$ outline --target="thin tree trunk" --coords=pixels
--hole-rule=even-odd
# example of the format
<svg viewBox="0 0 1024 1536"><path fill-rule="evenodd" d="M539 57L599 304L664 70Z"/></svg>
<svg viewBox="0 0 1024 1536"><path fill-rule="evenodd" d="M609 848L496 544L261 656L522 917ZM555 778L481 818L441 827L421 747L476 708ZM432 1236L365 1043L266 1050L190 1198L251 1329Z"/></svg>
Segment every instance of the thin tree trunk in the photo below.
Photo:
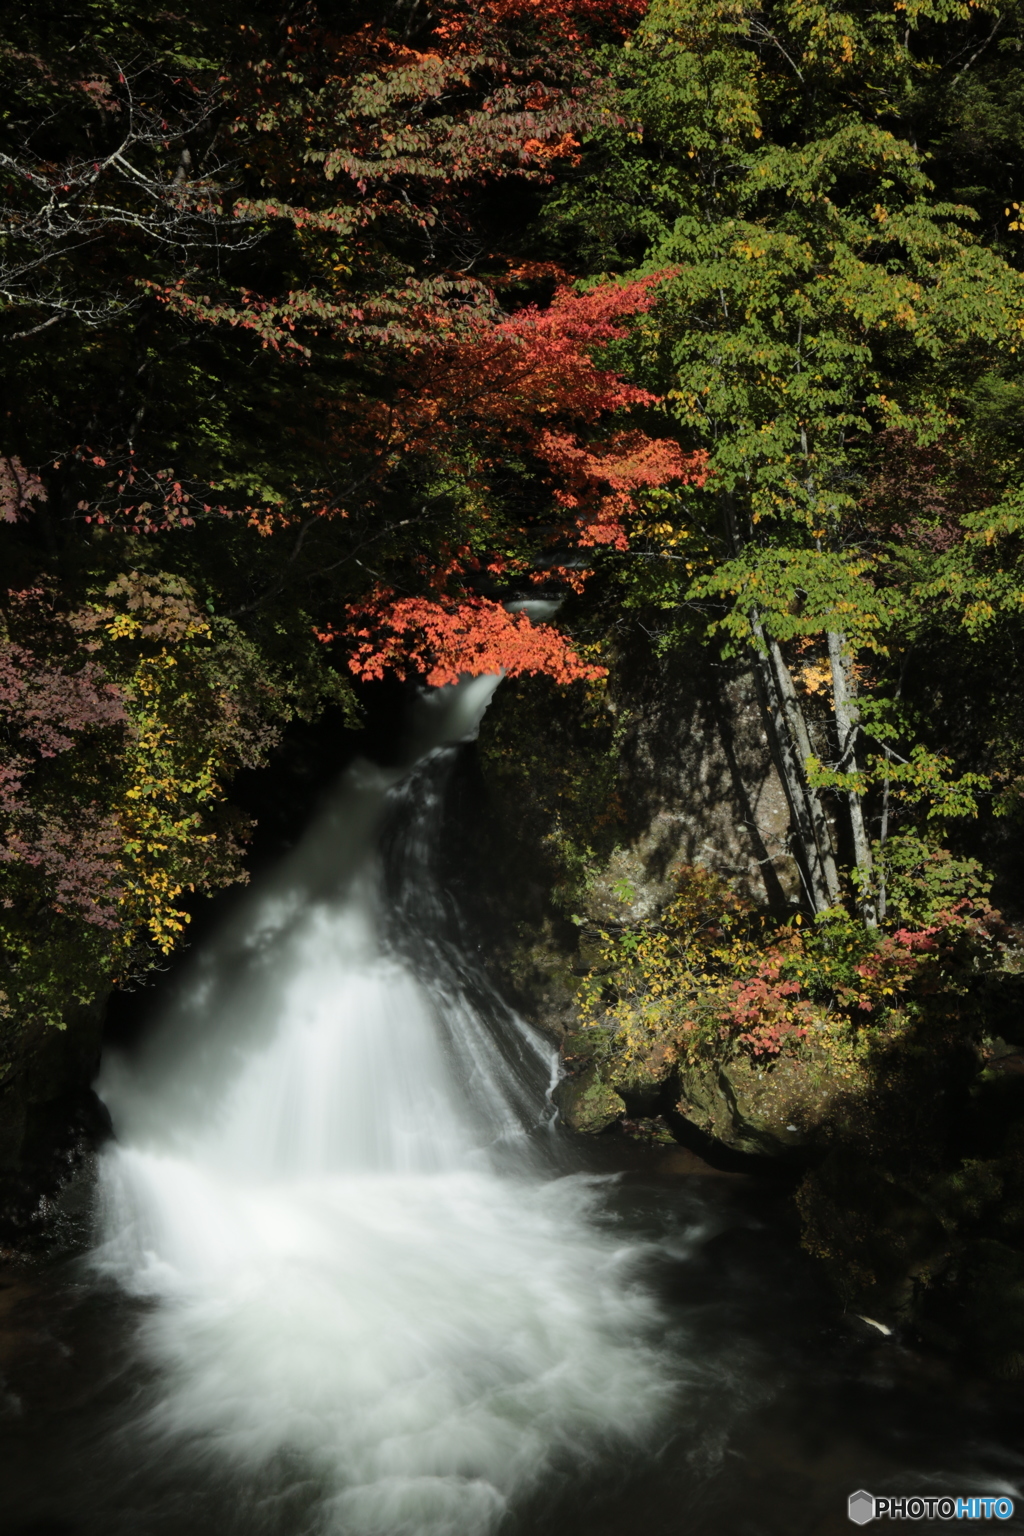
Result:
<svg viewBox="0 0 1024 1536"><path fill-rule="evenodd" d="M847 771L856 767L855 748L859 725L859 718L845 635L837 631L829 631L826 636L832 678L834 711L839 740L839 771ZM847 795L856 866L864 880L861 910L867 928L876 928L878 919L874 900L869 894L873 863L860 793L851 788Z"/></svg>
<svg viewBox="0 0 1024 1536"><path fill-rule="evenodd" d="M829 825L818 796L808 782L805 764L812 750L802 707L787 665L776 641L765 633L757 607L751 607L749 614L755 660L755 674L775 748L774 756L790 810L793 828L799 847L798 863L809 903L815 913L827 910L838 901L840 888ZM722 503L725 525L734 553L739 554L743 544L731 494L723 494Z"/></svg>
<svg viewBox="0 0 1024 1536"><path fill-rule="evenodd" d="M818 875L813 836L802 783L792 745L778 703L776 686L768 658L754 650L754 673L772 747L772 756L784 790L789 808L792 829L797 842L796 861L807 899L812 911L819 912L827 903L826 893Z"/></svg>
<svg viewBox="0 0 1024 1536"><path fill-rule="evenodd" d="M828 823L819 799L807 779L805 764L812 751L801 705L787 665L776 642L766 635L756 608L750 612L751 629L757 644L758 669L777 746L780 772L803 855L808 896L814 912L821 912L834 905L839 897L839 883Z"/></svg>
<svg viewBox="0 0 1024 1536"><path fill-rule="evenodd" d="M798 755L799 771L812 828L816 858L826 899L821 910L836 904L840 896L840 885L833 847L831 829L819 796L807 779L806 763L814 754L802 705L789 669L777 641L769 636L768 643L772 667L777 680L778 693L790 735Z"/></svg>
<svg viewBox="0 0 1024 1536"><path fill-rule="evenodd" d="M886 769L883 788L881 824L879 842L879 871L877 905L877 916L879 921L884 921L887 911L887 895L885 851L888 834L889 814L890 781L888 769L888 757L886 757Z"/></svg>

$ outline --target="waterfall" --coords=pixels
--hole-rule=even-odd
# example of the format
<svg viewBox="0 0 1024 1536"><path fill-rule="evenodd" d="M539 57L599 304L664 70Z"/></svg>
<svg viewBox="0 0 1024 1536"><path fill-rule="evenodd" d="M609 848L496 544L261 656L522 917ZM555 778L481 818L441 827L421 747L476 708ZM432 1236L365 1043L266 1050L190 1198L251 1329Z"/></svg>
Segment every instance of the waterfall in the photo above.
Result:
<svg viewBox="0 0 1024 1536"><path fill-rule="evenodd" d="M150 1371L135 1425L140 1454L186 1466L194 1488L233 1486L233 1531L346 1536L487 1536L546 1475L649 1440L675 1391L657 1352L660 1312L637 1278L637 1246L597 1219L603 1181L562 1171L550 1153L554 1051L488 990L444 932L444 898L431 873L444 779L460 741L473 734L497 679L475 679L435 693L420 705L410 767L389 771L361 762L347 772L300 843L195 958L184 983L138 1053L105 1061L99 1085L118 1137L101 1158L101 1236L90 1263L140 1303L137 1348Z"/></svg>

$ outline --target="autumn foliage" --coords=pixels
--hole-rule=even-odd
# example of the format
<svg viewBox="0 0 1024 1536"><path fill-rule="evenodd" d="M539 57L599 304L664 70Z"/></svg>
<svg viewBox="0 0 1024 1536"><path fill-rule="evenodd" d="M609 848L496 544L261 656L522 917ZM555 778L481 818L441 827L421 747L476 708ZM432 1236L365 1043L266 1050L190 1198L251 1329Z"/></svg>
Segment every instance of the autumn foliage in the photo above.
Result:
<svg viewBox="0 0 1024 1536"><path fill-rule="evenodd" d="M664 274L583 286L557 261L534 260L520 228L610 110L592 41L621 37L644 13L642 1L449 0L400 20L314 2L291 12L190 13L186 64L178 14L139 15L115 5L103 36L74 4L30 17L0 65L15 114L5 122L5 231L13 259L0 320L15 374L0 461L0 529L11 557L0 602L0 878L5 951L0 1014L51 1018L171 949L188 919L186 895L240 878L244 823L224 800L231 774L261 761L281 719L331 698L352 709L350 678L417 677L435 686L466 672L541 673L561 683L602 676L601 662L551 623L533 624L515 600L581 589L592 565L627 546L631 517L651 488L701 479L703 463L655 425L667 419L654 392L626 381L607 356L656 305Z"/></svg>
<svg viewBox="0 0 1024 1536"><path fill-rule="evenodd" d="M465 674L505 673L509 675L544 674L561 683L598 678L606 669L583 661L562 633L550 624L533 624L524 612L511 613L494 601L470 596L447 603L421 598L390 600L386 597L363 608L347 632L356 643L348 662L354 674L367 679L380 679L389 671L402 678L421 677L431 687L452 683Z"/></svg>
<svg viewBox="0 0 1024 1536"><path fill-rule="evenodd" d="M606 284L582 295L562 287L545 309L531 304L496 322L476 321L465 335L455 335L424 351L416 372L375 423L381 442L389 437L406 452L429 453L456 473L465 473L467 440L474 446L469 482L480 490L508 456L529 456L551 499L545 542L554 553L540 564L523 551L524 528L493 526L491 549L482 555L467 545L460 560L437 563L427 575L428 596L399 598L379 589L368 604L353 606L348 632L357 642L349 664L358 676L380 676L387 668L407 675L418 666L431 684L470 671L543 672L561 682L598 675L600 670L580 662L566 641L547 625L534 630L522 614L510 618L498 601L459 591L459 578L472 580L479 572L581 586L583 574L568 558L573 550L607 545L623 551L628 545L628 519L642 490L675 482L703 483L705 454L684 454L676 441L614 424L624 411L658 405L656 397L598 364L593 353L626 335L625 321L655 304L658 275L628 284Z"/></svg>
<svg viewBox="0 0 1024 1536"><path fill-rule="evenodd" d="M87 924L110 929L116 927L116 904L122 892L118 828L107 806L103 783L92 771L100 740L115 750L122 742L128 717L123 696L96 660L76 657L72 623L58 618L49 635L42 633L36 617L47 596L40 590L13 593L9 603L24 635L19 641L9 631L0 645L0 718L6 750L0 756L0 865L19 865L48 890L55 912L71 912ZM67 805L69 788L62 770L67 758L76 766L74 804Z"/></svg>
<svg viewBox="0 0 1024 1536"><path fill-rule="evenodd" d="M318 519L350 522L342 540L356 549L388 542L390 571L318 616L316 633L354 640L349 669L358 676L410 669L413 656L428 677L489 665L545 671L562 680L593 672L551 634L528 638L525 620L509 621L501 604L525 585L581 587L587 574L577 552L627 549L629 519L647 489L703 479L705 458L648 429L661 402L600 360L655 303L666 272L578 291L567 272L547 263L558 284L546 298L524 303L516 288L537 284L545 264L518 263L501 251L463 271L455 258L461 244L475 241L476 201L499 181L544 183L606 114L585 44L589 27L629 28L646 7L594 0L556 7L547 0L495 0L482 8L445 3L415 45L368 23L346 29L314 7L282 29L274 49L258 26L241 25L242 59L222 85L233 131L246 145L250 185L213 210L242 240L275 242L290 255L276 281L265 268L238 282L204 267L135 280L135 289L173 326L259 352L309 382L295 385L308 403L285 429L302 477L288 475L286 452L257 476L249 463L220 478L147 462L132 447L74 448L64 461L97 473L77 509L86 523L127 524L150 534L227 515L267 533ZM425 495L429 509L412 518L395 513L396 502ZM343 556L330 566L354 577L360 568ZM439 548L464 551L461 565L436 554ZM404 549L391 532L409 526Z"/></svg>
<svg viewBox="0 0 1024 1536"><path fill-rule="evenodd" d="M577 42L587 39L595 29L606 30L618 35L629 32L648 11L650 0L483 0L478 4L468 6L449 3L439 29L443 36L456 39L466 33L478 32L482 24L501 25L512 22L531 24Z"/></svg>
<svg viewBox="0 0 1024 1536"><path fill-rule="evenodd" d="M562 287L547 307L526 306L493 324L476 323L470 335L439 346L425 361L424 376L398 406L403 430L416 442L418 428L441 441L459 428L475 430L486 445L485 468L511 449L529 453L541 467L556 503L571 516L565 533L573 544L625 543L622 516L631 509L633 492L675 480L702 483L706 454L685 455L674 440L605 424L618 412L658 405L657 397L595 362L594 352L627 335L626 321L655 305L661 273L626 284L604 284L583 295Z"/></svg>
<svg viewBox="0 0 1024 1536"><path fill-rule="evenodd" d="M613 1025L617 1071L627 1079L631 1071L664 1076L675 1067L709 1056L750 1056L765 1066L812 1043L842 1062L852 1060L888 1023L914 1017L923 1000L942 993L951 994L994 955L1005 931L1000 917L983 898L959 900L878 936L840 908L812 923L799 916L781 922L736 895L718 876L698 866L682 866L676 871L677 893L656 919L601 934L603 961L582 991L584 1023L597 1030Z"/></svg>

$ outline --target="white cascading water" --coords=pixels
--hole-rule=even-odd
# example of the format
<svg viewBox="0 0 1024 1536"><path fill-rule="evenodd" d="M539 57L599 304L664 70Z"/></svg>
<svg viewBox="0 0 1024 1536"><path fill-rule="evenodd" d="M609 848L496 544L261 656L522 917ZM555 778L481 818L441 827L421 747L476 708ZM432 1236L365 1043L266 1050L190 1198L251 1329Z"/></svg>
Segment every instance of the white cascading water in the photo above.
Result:
<svg viewBox="0 0 1024 1536"><path fill-rule="evenodd" d="M549 1471L648 1440L675 1392L655 1349L661 1324L656 1305L636 1280L637 1247L592 1219L601 1181L559 1172L529 1150L548 1139L554 1052L514 1014L486 1018L440 953L418 966L401 940L404 925L434 899L419 847L455 742L473 734L497 681L481 677L436 693L421 707L416 769L402 773L360 764L351 769L300 845L246 900L226 929L198 955L180 994L139 1055L107 1061L99 1084L118 1137L102 1158L102 1239L91 1262L144 1304L139 1346L154 1378L138 1430L163 1454L189 1457L197 1475L263 1479L267 1517L236 1528L274 1530L273 1482L303 1483L304 1519L286 1529L354 1536L486 1536ZM398 911L383 899L377 846L382 820L403 798L413 804L404 885Z"/></svg>

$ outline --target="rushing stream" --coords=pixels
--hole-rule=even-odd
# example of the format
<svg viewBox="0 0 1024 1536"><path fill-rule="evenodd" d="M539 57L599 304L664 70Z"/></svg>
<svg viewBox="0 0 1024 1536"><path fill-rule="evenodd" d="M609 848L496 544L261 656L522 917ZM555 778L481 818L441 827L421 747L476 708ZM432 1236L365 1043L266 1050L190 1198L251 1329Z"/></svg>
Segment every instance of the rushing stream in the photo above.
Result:
<svg viewBox="0 0 1024 1536"><path fill-rule="evenodd" d="M431 873L444 781L461 740L472 735L495 683L480 678L422 702L408 768L352 767L295 850L200 951L140 1050L106 1060L99 1086L117 1133L99 1161L92 1248L31 1276L10 1268L0 1289L0 1359L6 1383L0 1510L18 1536L463 1536L697 1531L712 1536L846 1530L845 1496L861 1485L879 1492L1015 1492L1021 1465L1012 1449L1017 1408L838 1318L777 1217L777 1197L742 1180L696 1178L684 1152L597 1144L587 1162L554 1125L552 1047L496 998L444 931L444 898Z"/></svg>

